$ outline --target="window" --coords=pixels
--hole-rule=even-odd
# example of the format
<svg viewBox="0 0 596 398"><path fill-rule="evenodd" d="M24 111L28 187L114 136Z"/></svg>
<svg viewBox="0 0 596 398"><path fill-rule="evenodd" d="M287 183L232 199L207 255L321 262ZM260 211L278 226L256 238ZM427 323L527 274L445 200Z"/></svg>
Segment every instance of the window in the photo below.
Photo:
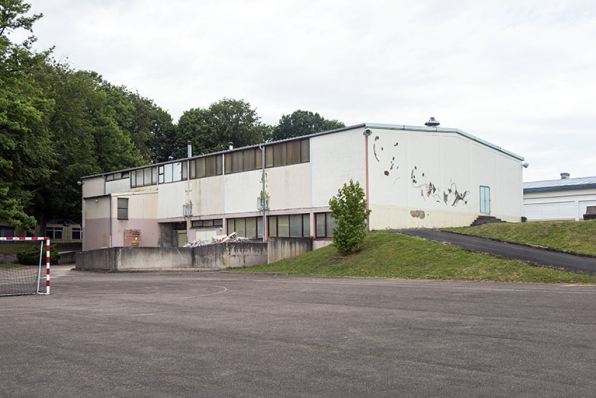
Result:
<svg viewBox="0 0 596 398"><path fill-rule="evenodd" d="M61 227L47 227L46 230L46 235L52 240L62 240L63 238L63 228Z"/></svg>
<svg viewBox="0 0 596 398"><path fill-rule="evenodd" d="M328 237L332 237L333 235L332 231L336 226L335 222L330 213L318 213L315 215L316 219L316 238Z"/></svg>
<svg viewBox="0 0 596 398"><path fill-rule="evenodd" d="M310 214L296 214L296 215L268 216L269 236L274 237L310 237Z"/></svg>
<svg viewBox="0 0 596 398"><path fill-rule="evenodd" d="M219 227L219 228L223 226L223 220L221 219L214 219L210 220L198 220L192 221L192 224L191 224L193 228L212 227Z"/></svg>
<svg viewBox="0 0 596 398"><path fill-rule="evenodd" d="M118 198L117 201L117 219L120 220L128 220L128 198Z"/></svg>
<svg viewBox="0 0 596 398"><path fill-rule="evenodd" d="M71 240L76 241L82 240L82 229L80 228L72 228L71 233Z"/></svg>
<svg viewBox="0 0 596 398"><path fill-rule="evenodd" d="M131 175L130 184L131 188L147 186L153 185L157 184L157 167L148 167L144 168L131 171ZM123 176L126 173L122 173ZM126 176L122 178L127 178Z"/></svg>
<svg viewBox="0 0 596 398"><path fill-rule="evenodd" d="M292 141L287 143L287 163L288 165L301 163L300 162L300 151L301 147L300 145L300 141Z"/></svg>
<svg viewBox="0 0 596 398"><path fill-rule="evenodd" d="M235 231L239 237L244 237L252 239L262 238L263 234L262 221L262 217L249 217L245 218L241 218L229 219L227 221L228 229L227 233L230 234Z"/></svg>
<svg viewBox="0 0 596 398"><path fill-rule="evenodd" d="M273 153L274 157L274 165L275 167L282 166L286 165L287 146L286 143L275 144Z"/></svg>

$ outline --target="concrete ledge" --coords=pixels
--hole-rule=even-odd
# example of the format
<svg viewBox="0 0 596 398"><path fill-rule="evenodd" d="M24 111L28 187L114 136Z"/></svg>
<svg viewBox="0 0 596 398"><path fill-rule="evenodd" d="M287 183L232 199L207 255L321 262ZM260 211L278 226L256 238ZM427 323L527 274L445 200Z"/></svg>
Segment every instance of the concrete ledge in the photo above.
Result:
<svg viewBox="0 0 596 398"><path fill-rule="evenodd" d="M313 250L313 238L268 238L268 263L271 263L296 256Z"/></svg>
<svg viewBox="0 0 596 398"><path fill-rule="evenodd" d="M149 271L176 270L219 270L231 268L242 268L267 264L267 243L229 243L228 244L212 245L193 248L129 247L106 248L78 253L76 259L76 270L83 270L113 272L122 271Z"/></svg>

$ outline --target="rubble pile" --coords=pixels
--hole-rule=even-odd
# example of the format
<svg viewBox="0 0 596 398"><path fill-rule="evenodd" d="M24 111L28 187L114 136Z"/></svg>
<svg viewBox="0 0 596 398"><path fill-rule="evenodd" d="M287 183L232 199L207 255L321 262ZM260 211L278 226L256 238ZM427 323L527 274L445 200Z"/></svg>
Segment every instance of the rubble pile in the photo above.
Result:
<svg viewBox="0 0 596 398"><path fill-rule="evenodd" d="M211 245L216 244L220 244L230 242L250 242L250 239L243 237L238 237L235 231L231 235L218 235L211 238L211 240L197 240L188 242L182 247L194 247Z"/></svg>

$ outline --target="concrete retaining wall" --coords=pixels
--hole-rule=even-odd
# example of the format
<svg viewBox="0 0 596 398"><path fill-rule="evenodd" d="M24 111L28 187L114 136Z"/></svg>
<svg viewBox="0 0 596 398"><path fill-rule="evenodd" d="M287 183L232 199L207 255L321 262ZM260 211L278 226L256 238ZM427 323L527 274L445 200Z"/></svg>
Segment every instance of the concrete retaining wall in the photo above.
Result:
<svg viewBox="0 0 596 398"><path fill-rule="evenodd" d="M210 269L217 270L231 268L241 268L267 264L267 243L227 243L229 244L213 245L191 248L125 247L100 249L78 253L76 260L76 269L83 270L110 271L156 270L175 269Z"/></svg>
<svg viewBox="0 0 596 398"><path fill-rule="evenodd" d="M268 239L268 263L271 263L296 256L313 250L313 240L310 238L271 238Z"/></svg>

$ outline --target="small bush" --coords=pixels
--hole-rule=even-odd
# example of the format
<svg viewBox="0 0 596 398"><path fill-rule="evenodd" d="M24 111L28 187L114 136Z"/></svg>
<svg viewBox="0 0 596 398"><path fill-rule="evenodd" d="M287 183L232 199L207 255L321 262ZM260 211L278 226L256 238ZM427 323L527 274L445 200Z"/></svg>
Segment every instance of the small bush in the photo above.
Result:
<svg viewBox="0 0 596 398"><path fill-rule="evenodd" d="M20 264L27 265L38 265L40 257L40 250L39 246L32 246L31 248L20 251L16 254ZM55 246L53 244L50 248L50 261L53 265L57 263L61 257L59 253L55 250ZM46 264L46 249L44 246L42 254L42 264Z"/></svg>
<svg viewBox="0 0 596 398"><path fill-rule="evenodd" d="M333 241L339 253L345 254L356 251L364 243L366 222L371 210L366 209L367 205L364 191L360 186L359 182L354 183L351 179L350 182L338 190L338 194L329 201L332 216L336 223L336 228L333 229Z"/></svg>

